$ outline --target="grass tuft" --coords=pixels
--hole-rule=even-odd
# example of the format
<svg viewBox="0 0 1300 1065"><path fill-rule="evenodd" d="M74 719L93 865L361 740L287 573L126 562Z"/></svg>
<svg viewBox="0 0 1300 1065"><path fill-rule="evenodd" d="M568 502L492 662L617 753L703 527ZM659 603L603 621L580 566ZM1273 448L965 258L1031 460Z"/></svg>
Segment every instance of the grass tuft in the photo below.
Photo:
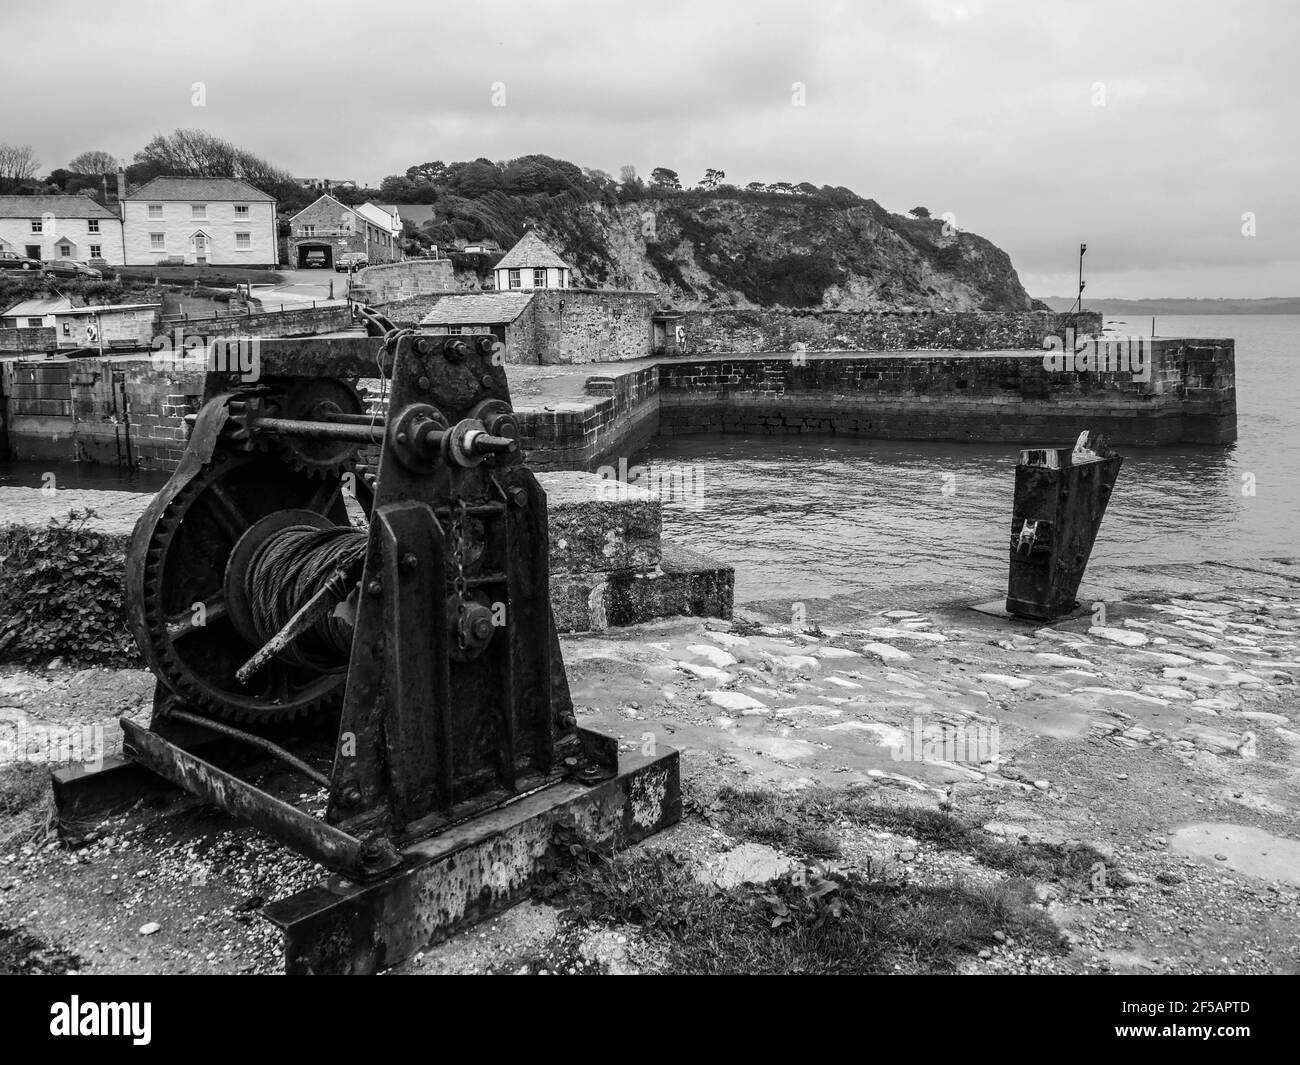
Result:
<svg viewBox="0 0 1300 1065"><path fill-rule="evenodd" d="M996 838L977 826L943 811L877 803L856 792L817 787L794 793L779 793L723 787L707 808L707 815L729 834L768 843L794 855L805 857L837 857L838 849L828 829L843 820L857 827L891 831L943 849L969 854L983 866L1026 879L1085 882L1096 863L1104 861L1099 853L1087 844L1013 843ZM836 848L836 854L810 850L828 843Z"/></svg>
<svg viewBox="0 0 1300 1065"><path fill-rule="evenodd" d="M764 885L742 885L727 891L697 880L690 865L665 852L612 856L586 850L564 829L551 849L555 862L538 895L563 909L568 927L634 926L664 960L661 971L678 974L860 974L952 972L982 949L997 944L997 931L1040 953L1063 953L1054 924L1027 903L1032 894L1026 881L1011 881L990 887L962 884L924 886L881 878L871 866L864 872L830 870L819 864L804 865Z"/></svg>

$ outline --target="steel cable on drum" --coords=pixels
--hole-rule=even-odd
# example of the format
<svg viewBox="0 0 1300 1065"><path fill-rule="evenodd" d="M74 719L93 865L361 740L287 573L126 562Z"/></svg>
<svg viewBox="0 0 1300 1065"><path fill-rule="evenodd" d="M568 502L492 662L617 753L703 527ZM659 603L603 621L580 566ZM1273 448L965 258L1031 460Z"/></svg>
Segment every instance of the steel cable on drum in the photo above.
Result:
<svg viewBox="0 0 1300 1065"><path fill-rule="evenodd" d="M340 570L359 569L367 549L367 531L344 526L322 529L307 525L288 526L258 548L249 561L245 585L254 626L261 645L267 644L312 597ZM277 654L278 658L323 673L345 671L352 640L352 625L331 612Z"/></svg>

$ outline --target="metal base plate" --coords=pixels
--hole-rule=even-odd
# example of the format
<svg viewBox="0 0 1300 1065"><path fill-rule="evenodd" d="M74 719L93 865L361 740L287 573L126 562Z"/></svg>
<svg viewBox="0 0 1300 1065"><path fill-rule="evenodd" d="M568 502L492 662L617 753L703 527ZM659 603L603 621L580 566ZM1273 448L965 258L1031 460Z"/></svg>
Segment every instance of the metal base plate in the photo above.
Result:
<svg viewBox="0 0 1300 1065"><path fill-rule="evenodd" d="M680 821L682 810L678 751L660 746L653 755L618 754L614 738L583 729L578 732L587 756L595 763L612 766L603 778L568 777L402 848L396 870L361 884L336 875L296 895L270 904L261 912L285 932L285 970L290 973L375 973L528 897L558 825L568 826L592 848L624 848ZM62 769L53 775L61 836L75 839L104 820L133 808L137 815L156 813L180 796L190 805L195 799L136 761L109 758L100 770ZM196 730L181 729L175 737L194 750L255 758L257 752Z"/></svg>
<svg viewBox="0 0 1300 1065"><path fill-rule="evenodd" d="M660 747L653 756L620 755L617 774L593 786L565 780L404 849L401 868L379 880L357 885L338 876L265 908L262 913L285 932L285 971L292 974L369 974L397 965L419 951L528 897L557 825L569 825L588 846L617 848L633 844L677 822L682 817L678 751Z"/></svg>
<svg viewBox="0 0 1300 1065"><path fill-rule="evenodd" d="M1037 627L1049 627L1073 620L1091 613L1092 598L1081 593L1074 608L1054 618L1042 619L1010 613L1006 608L1006 599L1005 595L997 599L969 605L970 609L996 618L1024 623L1025 625Z"/></svg>

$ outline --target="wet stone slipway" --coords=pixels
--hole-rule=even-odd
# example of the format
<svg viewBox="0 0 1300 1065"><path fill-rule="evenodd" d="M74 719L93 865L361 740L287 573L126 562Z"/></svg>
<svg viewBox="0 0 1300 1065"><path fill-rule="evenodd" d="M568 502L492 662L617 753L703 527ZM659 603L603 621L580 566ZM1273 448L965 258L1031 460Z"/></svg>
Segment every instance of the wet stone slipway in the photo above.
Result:
<svg viewBox="0 0 1300 1065"><path fill-rule="evenodd" d="M1300 824L1296 800L1300 763L1300 563L1262 560L1227 564L1094 569L1082 596L1105 610L1046 628L988 617L955 602L924 609L828 600L792 628L787 611L738 609L734 621L682 618L563 639L563 649L581 722L617 735L627 748L660 742L681 748L689 811L683 824L642 845L683 856L703 879L723 884L766 879L790 867L791 855L728 835L696 812L722 784L794 792L817 786L860 789L878 801L948 809L1008 843L1087 841L1104 859L1086 889L1033 883L1035 903L1060 926L1069 953L1038 957L1009 940L969 961L969 971L1295 972L1300 954ZM195 812L138 830L110 825L96 841L76 852L36 841L11 841L0 859L0 925L21 926L79 957L82 971L262 971L276 968L275 937L254 912L262 899L280 897L317 878L309 863L214 815ZM110 723L119 712L145 713L153 680L142 671L9 671L0 678L0 703L52 724ZM553 909L526 904L403 965L402 971L515 971L559 936ZM920 883L993 883L1005 877L966 854L846 822L834 827L846 867L867 863ZM627 928L584 933L561 970L654 971L655 951Z"/></svg>

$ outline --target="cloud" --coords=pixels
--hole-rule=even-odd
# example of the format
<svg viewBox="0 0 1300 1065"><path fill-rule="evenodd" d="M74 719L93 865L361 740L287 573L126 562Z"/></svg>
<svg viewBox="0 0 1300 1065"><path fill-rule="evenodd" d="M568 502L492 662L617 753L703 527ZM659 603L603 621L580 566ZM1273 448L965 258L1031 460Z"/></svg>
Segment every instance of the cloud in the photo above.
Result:
<svg viewBox="0 0 1300 1065"><path fill-rule="evenodd" d="M377 0L361 5L328 0L233 6L213 2L137 3L122 7L51 1L5 8L6 37L25 45L6 54L7 83L41 85L26 107L8 93L3 137L35 145L47 170L92 147L130 156L156 132L199 125L298 173L374 181L420 161L546 153L601 168L670 166L692 181L708 166L723 167L732 181L785 180L849 186L897 211L922 203L1003 246L1031 285L1072 276L1076 244L1089 242L1090 292L1117 296L1164 295L1163 285L1194 283L1204 295L1300 291L1294 255L1300 236L1294 193L1300 156L1293 130L1300 75L1290 53L1300 9L1281 0L1238 7L1209 3L921 1L711 4L664 0L652 6L546 0L473 6ZM51 61L79 55L77 78L51 79ZM1242 237L1240 215L1256 212L1257 236ZM207 107L190 106L195 82L205 85ZM506 107L492 107L493 83L505 85ZM804 86L806 106L793 105L795 82Z"/></svg>

